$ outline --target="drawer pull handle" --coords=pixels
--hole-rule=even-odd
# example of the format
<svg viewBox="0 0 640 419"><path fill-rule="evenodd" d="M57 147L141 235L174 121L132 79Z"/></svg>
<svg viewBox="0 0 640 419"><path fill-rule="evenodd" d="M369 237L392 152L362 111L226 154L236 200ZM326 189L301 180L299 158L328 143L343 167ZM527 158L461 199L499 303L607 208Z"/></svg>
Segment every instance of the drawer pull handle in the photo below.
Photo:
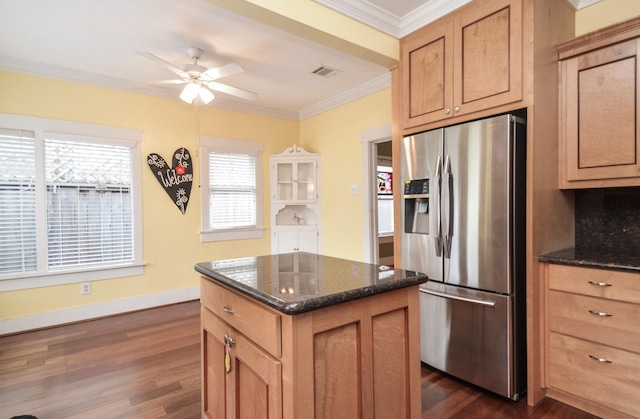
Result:
<svg viewBox="0 0 640 419"><path fill-rule="evenodd" d="M590 354L589 353L589 357L592 359L597 361L601 363L612 363L612 361L605 358L601 358L594 356Z"/></svg>
<svg viewBox="0 0 640 419"><path fill-rule="evenodd" d="M588 310L591 314L602 317L611 317L612 315L612 314L604 312L600 312L592 310Z"/></svg>
<svg viewBox="0 0 640 419"><path fill-rule="evenodd" d="M224 306L223 309L223 311L229 314L235 314L234 310L233 309L226 306Z"/></svg>
<svg viewBox="0 0 640 419"><path fill-rule="evenodd" d="M602 287L609 287L613 285L605 282L589 281L588 282L592 285Z"/></svg>

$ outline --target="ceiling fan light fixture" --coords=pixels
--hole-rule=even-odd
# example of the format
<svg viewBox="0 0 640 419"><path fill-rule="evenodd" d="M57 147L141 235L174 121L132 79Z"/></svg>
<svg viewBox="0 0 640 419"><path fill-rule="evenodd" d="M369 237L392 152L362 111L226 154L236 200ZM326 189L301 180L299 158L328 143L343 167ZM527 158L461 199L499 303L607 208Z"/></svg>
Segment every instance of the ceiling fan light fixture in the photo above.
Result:
<svg viewBox="0 0 640 419"><path fill-rule="evenodd" d="M212 92L207 89L206 88L201 86L198 94L200 99L205 105L211 102L214 98L215 97Z"/></svg>
<svg viewBox="0 0 640 419"><path fill-rule="evenodd" d="M191 104L194 100L198 94L199 88L200 90L200 85L194 82L190 82L185 86L180 95L180 99L187 103Z"/></svg>

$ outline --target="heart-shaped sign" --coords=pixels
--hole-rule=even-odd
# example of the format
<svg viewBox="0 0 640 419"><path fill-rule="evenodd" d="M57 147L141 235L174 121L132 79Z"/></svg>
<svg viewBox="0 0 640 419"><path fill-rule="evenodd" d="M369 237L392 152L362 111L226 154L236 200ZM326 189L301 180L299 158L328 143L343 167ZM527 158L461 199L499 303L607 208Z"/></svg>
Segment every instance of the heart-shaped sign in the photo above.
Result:
<svg viewBox="0 0 640 419"><path fill-rule="evenodd" d="M156 153L152 153L147 156L148 165L158 181L183 214L184 214L187 208L193 181L193 169L192 160L189 151L185 148L179 148L174 152L172 162L172 167L169 167L165 159Z"/></svg>

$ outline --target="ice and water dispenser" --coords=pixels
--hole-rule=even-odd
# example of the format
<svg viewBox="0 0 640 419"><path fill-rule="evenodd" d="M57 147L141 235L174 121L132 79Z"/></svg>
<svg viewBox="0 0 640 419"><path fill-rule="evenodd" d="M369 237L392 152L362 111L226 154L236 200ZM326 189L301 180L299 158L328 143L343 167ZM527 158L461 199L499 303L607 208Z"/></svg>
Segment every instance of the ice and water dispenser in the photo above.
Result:
<svg viewBox="0 0 640 419"><path fill-rule="evenodd" d="M416 180L405 180L404 191L404 207L405 211L404 224L404 229L405 233L416 233L429 234L429 179L418 179Z"/></svg>

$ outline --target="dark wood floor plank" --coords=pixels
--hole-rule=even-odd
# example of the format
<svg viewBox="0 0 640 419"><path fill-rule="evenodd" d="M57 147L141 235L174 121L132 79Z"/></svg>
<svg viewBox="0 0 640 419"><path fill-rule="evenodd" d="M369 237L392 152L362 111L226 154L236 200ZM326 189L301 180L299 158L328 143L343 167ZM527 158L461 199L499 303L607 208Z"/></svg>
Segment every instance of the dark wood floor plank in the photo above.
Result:
<svg viewBox="0 0 640 419"><path fill-rule="evenodd" d="M145 419L168 418L183 419L200 418L200 340L199 301L175 305L9 336L0 337L0 419L22 414L32 414L44 419L128 418ZM451 419L484 418L498 419L529 418L591 419L591 415L547 398L533 408L526 405L524 398L516 403L475 387L423 365L422 370L422 392L423 418Z"/></svg>

